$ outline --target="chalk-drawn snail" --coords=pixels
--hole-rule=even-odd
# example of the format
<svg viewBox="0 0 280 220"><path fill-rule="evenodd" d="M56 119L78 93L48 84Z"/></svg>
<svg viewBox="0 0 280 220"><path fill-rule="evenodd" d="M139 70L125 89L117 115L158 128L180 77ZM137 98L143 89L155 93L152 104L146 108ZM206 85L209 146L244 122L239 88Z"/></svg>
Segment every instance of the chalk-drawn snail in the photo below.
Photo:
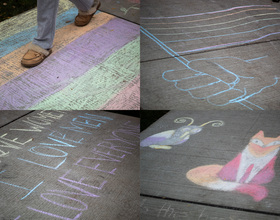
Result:
<svg viewBox="0 0 280 220"><path fill-rule="evenodd" d="M224 122L220 120L215 120L207 122L199 126L193 125L194 119L189 117L182 117L174 120L174 123L184 123L188 120L192 121L187 125L186 125L174 130L169 130L162 132L158 133L148 137L140 142L140 146L143 147L149 147L155 149L164 149L168 150L172 148L170 145L179 145L187 141L190 137L190 135L193 135L199 133L205 125L212 123L213 128L214 127L220 127L224 125Z"/></svg>

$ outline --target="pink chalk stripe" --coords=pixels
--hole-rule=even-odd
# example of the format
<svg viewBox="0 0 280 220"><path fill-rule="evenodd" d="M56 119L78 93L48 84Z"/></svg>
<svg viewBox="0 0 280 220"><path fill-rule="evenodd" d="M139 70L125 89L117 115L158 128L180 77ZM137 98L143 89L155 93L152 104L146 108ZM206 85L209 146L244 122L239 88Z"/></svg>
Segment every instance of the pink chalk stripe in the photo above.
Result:
<svg viewBox="0 0 280 220"><path fill-rule="evenodd" d="M111 98L107 103L100 108L100 109L107 110L140 110L140 75L134 79L129 85L122 90L116 95Z"/></svg>

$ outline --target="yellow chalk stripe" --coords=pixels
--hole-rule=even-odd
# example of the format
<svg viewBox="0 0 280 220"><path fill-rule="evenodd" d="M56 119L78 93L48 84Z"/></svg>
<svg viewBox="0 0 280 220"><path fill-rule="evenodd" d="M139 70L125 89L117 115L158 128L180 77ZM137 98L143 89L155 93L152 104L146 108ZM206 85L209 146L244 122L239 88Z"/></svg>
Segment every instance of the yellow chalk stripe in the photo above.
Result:
<svg viewBox="0 0 280 220"><path fill-rule="evenodd" d="M148 147L155 149L166 149L167 150L172 149L172 147L167 145L151 145Z"/></svg>

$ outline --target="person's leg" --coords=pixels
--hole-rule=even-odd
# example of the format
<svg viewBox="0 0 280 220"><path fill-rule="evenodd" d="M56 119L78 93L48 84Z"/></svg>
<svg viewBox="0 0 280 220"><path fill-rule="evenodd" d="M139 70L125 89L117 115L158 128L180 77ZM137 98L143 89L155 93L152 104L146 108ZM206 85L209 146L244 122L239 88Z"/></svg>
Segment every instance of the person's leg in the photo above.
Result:
<svg viewBox="0 0 280 220"><path fill-rule="evenodd" d="M52 48L55 32L56 18L59 2L59 0L37 0L37 22L38 26L37 31L37 36L33 39L33 44L37 45L42 48L46 50L48 50Z"/></svg>
<svg viewBox="0 0 280 220"><path fill-rule="evenodd" d="M99 0L70 0L71 2L75 4L75 6L79 9L79 13L77 17L75 19L75 25L79 26L83 26L87 25L90 21L95 12L99 9L100 5L101 5Z"/></svg>
<svg viewBox="0 0 280 220"><path fill-rule="evenodd" d="M21 64L26 67L32 67L36 66L44 61L46 57L50 55L55 33L56 17L57 12L58 8L59 0L37 0L37 35L29 46L27 53L22 57Z"/></svg>

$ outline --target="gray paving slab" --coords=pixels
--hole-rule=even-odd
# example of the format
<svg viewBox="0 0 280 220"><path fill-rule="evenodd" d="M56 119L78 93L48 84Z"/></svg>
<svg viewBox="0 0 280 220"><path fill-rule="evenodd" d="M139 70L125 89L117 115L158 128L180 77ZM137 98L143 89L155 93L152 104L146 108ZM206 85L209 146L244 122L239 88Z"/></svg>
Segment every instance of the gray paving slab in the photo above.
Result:
<svg viewBox="0 0 280 220"><path fill-rule="evenodd" d="M267 143L266 141L276 141L264 137L271 137L276 138L280 135L279 131L280 117L280 111L171 111L140 134L141 157L140 182L141 194L199 203L235 208L240 208L248 210L272 213L278 215L280 214L279 203L279 176L280 162L277 158L273 167L272 163L271 169L265 168L268 173L274 169L275 175L262 176L262 180L267 182L258 182L255 178L260 177L262 169L261 168L253 175L253 179L238 180L235 171L239 169L243 172L245 168L240 168L235 158L242 152L242 155L257 155L253 149L251 154L246 154L247 151L243 151L253 137ZM254 163L257 168L258 158L263 158L267 154L251 157L243 162ZM225 177L224 173L216 172L227 164L224 168L232 177ZM205 175L200 169L201 165L209 172ZM187 117L185 122L177 119ZM215 123L220 123L220 127L214 127ZM260 131L265 133L263 138ZM160 134L156 136L149 137L156 134ZM174 123L180 121L184 123ZM266 148L263 152L268 152ZM212 168L217 170L212 172ZM276 147L279 149L279 143ZM231 160L233 162L228 165ZM194 173L198 175L197 178Z"/></svg>
<svg viewBox="0 0 280 220"><path fill-rule="evenodd" d="M139 119L114 113L98 111L48 111L43 113L36 111L1 128L0 133L0 219L21 219L25 220L54 219L139 219Z"/></svg>
<svg viewBox="0 0 280 220"><path fill-rule="evenodd" d="M280 66L279 62L280 52L280 41L268 42L201 53L183 56L178 59L174 58L164 59L145 62L141 63L141 107L144 109L194 109L201 110L206 109L229 110L259 110L261 109L280 110L280 89L279 85L280 73Z"/></svg>
<svg viewBox="0 0 280 220"><path fill-rule="evenodd" d="M112 14L116 16L139 24L140 22L140 0L102 0L100 10L110 14Z"/></svg>
<svg viewBox="0 0 280 220"><path fill-rule="evenodd" d="M8 123L28 113L32 111L17 111L13 110L11 111L1 111L0 114L0 127L3 126Z"/></svg>
<svg viewBox="0 0 280 220"><path fill-rule="evenodd" d="M168 219L185 220L183 219L190 220L188 219L197 220L248 220L253 219L258 220L262 220L266 219L275 220L280 219L280 217L266 214L254 213L244 211L227 209L226 208L212 207L211 206L194 204L186 202L182 202L172 201L164 199L158 199L142 196L141 198L140 211L140 220L151 220L149 219L157 220Z"/></svg>

